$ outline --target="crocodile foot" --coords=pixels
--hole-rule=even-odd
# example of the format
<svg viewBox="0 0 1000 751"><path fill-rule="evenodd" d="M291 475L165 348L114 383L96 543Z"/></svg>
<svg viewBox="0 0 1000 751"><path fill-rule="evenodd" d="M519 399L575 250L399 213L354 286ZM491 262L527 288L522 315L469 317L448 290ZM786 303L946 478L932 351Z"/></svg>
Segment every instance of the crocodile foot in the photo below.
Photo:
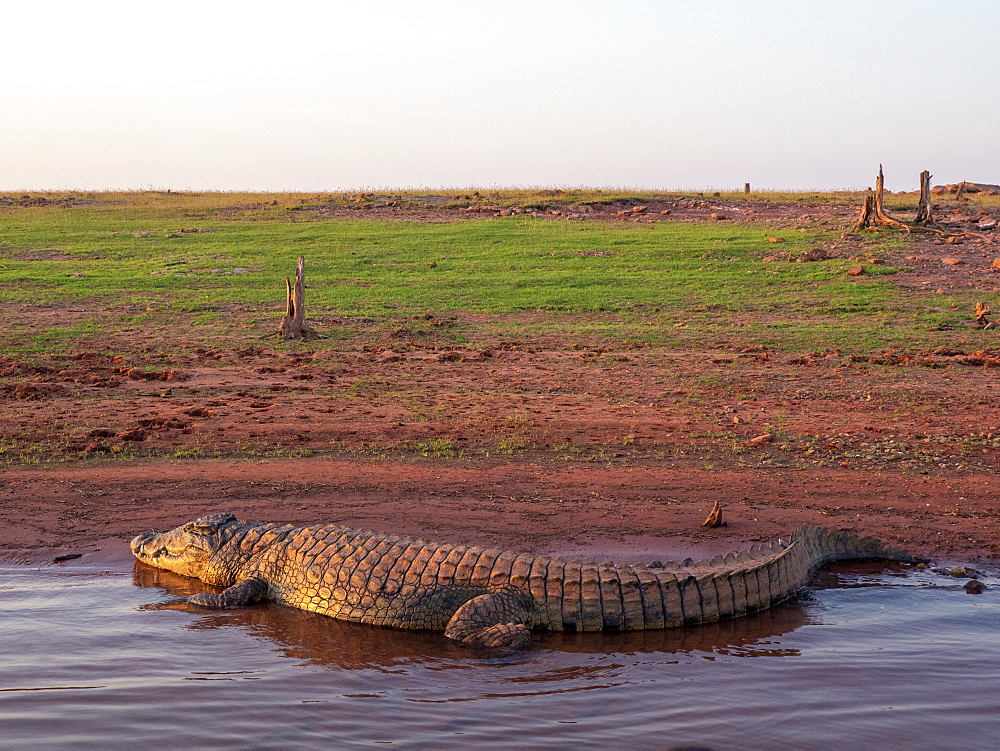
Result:
<svg viewBox="0 0 1000 751"><path fill-rule="evenodd" d="M453 615L445 629L445 637L465 646L513 649L524 649L531 645L531 634L526 622L530 612L530 603L526 596L515 590L506 589L477 596L464 603Z"/></svg>
<svg viewBox="0 0 1000 751"><path fill-rule="evenodd" d="M206 609L224 609L244 606L265 599L267 592L267 584L263 579L253 577L241 581L220 593L199 593L187 598L190 603Z"/></svg>

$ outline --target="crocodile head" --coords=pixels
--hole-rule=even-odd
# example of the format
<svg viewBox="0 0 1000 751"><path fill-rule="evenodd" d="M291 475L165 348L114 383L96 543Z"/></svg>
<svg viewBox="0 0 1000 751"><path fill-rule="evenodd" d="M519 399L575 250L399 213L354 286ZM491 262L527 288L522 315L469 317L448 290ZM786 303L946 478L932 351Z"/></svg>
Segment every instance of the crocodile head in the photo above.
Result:
<svg viewBox="0 0 1000 751"><path fill-rule="evenodd" d="M213 560L218 552L231 540L254 524L240 521L231 513L215 513L201 518L164 533L147 532L137 536L130 542L131 550L137 559L147 564L183 575L198 578L210 583L228 585L226 571L231 568L224 561Z"/></svg>

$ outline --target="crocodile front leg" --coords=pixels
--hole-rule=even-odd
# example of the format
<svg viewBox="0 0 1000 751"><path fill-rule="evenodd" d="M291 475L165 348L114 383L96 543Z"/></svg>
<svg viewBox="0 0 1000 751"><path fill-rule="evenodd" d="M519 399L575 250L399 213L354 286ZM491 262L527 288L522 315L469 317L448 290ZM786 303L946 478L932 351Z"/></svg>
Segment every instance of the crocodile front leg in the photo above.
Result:
<svg viewBox="0 0 1000 751"><path fill-rule="evenodd" d="M203 608L214 609L223 609L244 606L265 599L267 592L267 584L262 578L252 577L241 581L220 593L199 593L188 598L190 603Z"/></svg>
<svg viewBox="0 0 1000 751"><path fill-rule="evenodd" d="M527 648L532 641L528 623L532 610L531 599L515 589L504 589L474 597L459 607L447 624L445 631L446 637L465 646L519 649Z"/></svg>

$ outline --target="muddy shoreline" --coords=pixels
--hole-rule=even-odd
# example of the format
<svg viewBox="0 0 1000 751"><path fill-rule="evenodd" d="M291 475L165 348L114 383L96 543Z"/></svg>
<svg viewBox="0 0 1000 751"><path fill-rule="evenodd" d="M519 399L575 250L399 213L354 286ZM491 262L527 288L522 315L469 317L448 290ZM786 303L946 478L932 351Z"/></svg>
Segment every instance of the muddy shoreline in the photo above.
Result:
<svg viewBox="0 0 1000 751"><path fill-rule="evenodd" d="M528 552L626 560L712 556L789 534L801 525L826 526L877 537L938 562L977 562L991 568L1000 560L993 478L973 475L901 478L897 473L839 471L721 470L708 473L691 468L560 466L554 463L423 461L364 461L337 459L296 459L249 462L210 461L144 463L51 469L9 469L0 482L0 513L6 522L0 532L0 559L12 562L46 562L60 555L80 553L89 561L129 560L125 542L140 531L167 529L209 512L227 510L249 519L298 523L333 523L456 543L515 549ZM723 501L726 526L714 530L700 526L715 499ZM963 499L961 516L939 508L942 498Z"/></svg>

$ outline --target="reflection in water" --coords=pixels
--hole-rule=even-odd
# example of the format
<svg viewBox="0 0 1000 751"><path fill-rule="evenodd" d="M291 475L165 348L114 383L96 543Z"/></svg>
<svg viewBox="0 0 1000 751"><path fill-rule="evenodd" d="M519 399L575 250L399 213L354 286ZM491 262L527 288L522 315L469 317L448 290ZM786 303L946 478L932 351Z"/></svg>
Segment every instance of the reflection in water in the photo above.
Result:
<svg viewBox="0 0 1000 751"><path fill-rule="evenodd" d="M175 600L146 607L153 609L175 609L199 615L187 628L198 629L237 627L281 645L289 657L333 668L348 669L390 666L396 661L413 662L415 654L426 660L441 658L467 658L477 653L451 643L439 633L396 630L342 621L290 607L269 603L224 611L209 611ZM795 654L796 650L782 647L772 641L807 622L805 610L800 603L787 603L764 612L733 620L687 628L645 631L593 633L539 632L534 635L533 649L556 649L569 652L610 653L667 652L691 655L786 656ZM184 597L209 588L201 582L137 562L133 570L133 583L140 587L163 589L174 597Z"/></svg>
<svg viewBox="0 0 1000 751"><path fill-rule="evenodd" d="M935 748L994 749L1000 687L1000 582L987 578L984 595L967 596L960 579L881 566L839 568L823 575L805 599L749 618L688 629L618 634L539 634L530 651L502 654L479 653L452 645L439 634L398 631L342 622L287 607L270 605L220 612L196 610L175 599L206 589L203 583L140 565L131 572L104 572L80 566L0 567L0 746L21 749L133 749L165 742L177 748L285 749L398 747L405 748L663 748L681 745L748 749Z"/></svg>

